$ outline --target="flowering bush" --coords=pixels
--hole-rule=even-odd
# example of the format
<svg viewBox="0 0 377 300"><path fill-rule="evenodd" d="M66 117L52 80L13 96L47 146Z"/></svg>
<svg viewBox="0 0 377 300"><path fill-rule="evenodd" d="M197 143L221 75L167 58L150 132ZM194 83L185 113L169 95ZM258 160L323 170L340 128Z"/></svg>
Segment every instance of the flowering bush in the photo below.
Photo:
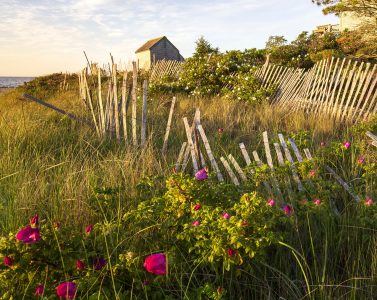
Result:
<svg viewBox="0 0 377 300"><path fill-rule="evenodd" d="M150 93L163 92L183 92L193 96L224 96L233 99L257 103L267 99L274 91L274 86L268 89L262 88L260 81L256 78L254 74L256 67L264 63L264 50L249 49L242 51L234 50L221 53L216 49L212 48L204 39L198 39L196 51L192 57L185 60L178 80L169 77L163 78L156 82L151 84L150 89Z"/></svg>

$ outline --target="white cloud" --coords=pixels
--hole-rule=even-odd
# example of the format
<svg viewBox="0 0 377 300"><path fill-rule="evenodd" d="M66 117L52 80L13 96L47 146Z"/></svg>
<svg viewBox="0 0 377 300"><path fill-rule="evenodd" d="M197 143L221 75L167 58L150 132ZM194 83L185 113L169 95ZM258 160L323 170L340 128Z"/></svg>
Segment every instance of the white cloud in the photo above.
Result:
<svg viewBox="0 0 377 300"><path fill-rule="evenodd" d="M44 0L1 0L0 5L0 75L33 75L65 70L76 71L86 64L82 51L86 50L91 60L107 63L110 51L117 60L126 61L133 57L134 50L147 40L157 36L166 35L181 51L184 56L189 56L194 48L194 41L202 35L215 45L223 49L262 47L268 36L274 34L284 34L291 39L303 30L310 30L315 24L323 23L320 9L311 4L310 0L289 0L284 1L276 0L261 1L257 0L193 0L189 1L177 0L58 0L54 1Z"/></svg>

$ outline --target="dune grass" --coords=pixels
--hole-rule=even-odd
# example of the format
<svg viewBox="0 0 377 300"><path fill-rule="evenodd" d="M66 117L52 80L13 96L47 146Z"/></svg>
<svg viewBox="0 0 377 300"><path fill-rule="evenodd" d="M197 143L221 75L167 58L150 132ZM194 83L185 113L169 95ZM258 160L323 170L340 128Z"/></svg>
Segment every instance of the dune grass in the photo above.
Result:
<svg viewBox="0 0 377 300"><path fill-rule="evenodd" d="M282 133L294 137L297 144L308 146L313 154L321 153L320 143L324 141L328 144L337 143L357 137L365 129L376 125L366 125L356 129L350 125L334 123L326 117L321 118L308 116L301 112L294 113L264 104L253 106L240 102L234 102L220 98L201 98L195 99L178 96L166 155L161 154L162 145L171 98L167 96L152 97L149 101L148 122L148 144L143 148L130 146L108 139L100 140L92 130L54 112L22 98L23 88L19 88L0 94L0 230L3 235L24 225L28 217L37 213L43 218L58 222L74 231L82 231L87 224L100 222L104 219L113 220L134 209L142 201L162 194L165 188L163 179L171 175L181 144L186 140L182 120L186 115L191 123L196 107L201 109L201 121L216 157L231 153L241 162L242 158L237 145L243 141L249 151L263 148L262 131L268 131L273 140L277 140L276 133ZM270 257L262 263L251 264L245 269L232 269L237 275L221 270L215 272L206 266L193 266L191 261L177 261L176 270L188 270L186 273L172 275L176 284L164 288L163 297L168 297L170 287L178 290L170 291L174 298L191 298L189 291L196 286L200 287L202 278L223 283L227 288L228 299L283 299L372 299L376 291L377 242L374 227L363 228L353 222L351 198L339 188L339 194L334 196L343 209L340 220L323 214L318 220L303 214L289 233L290 244L282 243L269 250ZM363 197L375 195L375 178L358 178L361 173L355 161L358 153L354 152L351 156L334 158L332 166L345 179L355 183ZM84 117L85 111L76 90L56 93L51 99L42 99ZM96 191L113 190L118 201L99 202ZM366 148L363 155L375 159L373 149ZM218 128L224 128L224 133L218 134ZM333 158L329 152L327 159Z"/></svg>

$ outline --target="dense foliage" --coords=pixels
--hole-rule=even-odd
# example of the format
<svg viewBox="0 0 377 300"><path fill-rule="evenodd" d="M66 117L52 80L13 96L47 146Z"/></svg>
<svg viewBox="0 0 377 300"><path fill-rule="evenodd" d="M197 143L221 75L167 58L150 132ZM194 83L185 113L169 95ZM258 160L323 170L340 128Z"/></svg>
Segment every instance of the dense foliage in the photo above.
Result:
<svg viewBox="0 0 377 300"><path fill-rule="evenodd" d="M179 91L196 97L201 96L225 96L232 99L247 101L251 103L259 103L266 100L273 92L273 87L269 89L263 88L259 80L255 77L254 73L257 67L264 63L264 50L248 49L243 51L235 50L222 53L216 48L212 47L209 42L202 38L196 42L196 50L192 57L188 58L183 64L179 79L175 81L170 78L163 78L158 82L151 86L152 92L160 91Z"/></svg>

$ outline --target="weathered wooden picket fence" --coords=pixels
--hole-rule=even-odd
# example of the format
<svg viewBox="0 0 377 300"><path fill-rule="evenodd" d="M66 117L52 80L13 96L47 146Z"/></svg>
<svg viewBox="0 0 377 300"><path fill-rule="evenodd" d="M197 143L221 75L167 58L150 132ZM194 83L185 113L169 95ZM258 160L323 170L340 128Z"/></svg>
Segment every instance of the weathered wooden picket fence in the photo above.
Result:
<svg viewBox="0 0 377 300"><path fill-rule="evenodd" d="M182 62L178 61L170 60L159 60L151 66L149 80L152 82L158 81L162 78L166 78L166 77L170 78L177 79L181 70Z"/></svg>
<svg viewBox="0 0 377 300"><path fill-rule="evenodd" d="M127 80L128 74L127 70L117 70L117 64L113 64L108 76L106 76L107 82L107 88L103 90L103 78L102 72L97 72L96 78L87 75L88 71L85 67L79 75L79 86L81 98L90 111L95 129L99 137L115 137L118 141L122 141L126 144L145 146L147 139L148 93L148 80L143 80L142 107L140 133L140 143L138 138L137 113L138 70L136 62L132 62L132 80ZM173 97L168 117L162 150L162 153L166 153L176 99L177 98ZM129 118L129 107L131 103L131 130L129 130L127 125ZM89 87L88 80L91 79L91 86ZM121 79L117 76L121 73ZM105 93L106 99L102 98Z"/></svg>
<svg viewBox="0 0 377 300"><path fill-rule="evenodd" d="M111 70L109 67L109 76L103 77L102 72L97 72L88 76L88 69L84 68L79 75L79 86L81 98L84 103L89 110L98 136L103 137L107 136L114 137L119 141L122 140L127 144L138 145L139 141L137 133L137 96L138 72L136 62L132 62L132 84L129 84L127 79L128 75L128 70L117 70L117 64L112 64ZM143 146L146 142L147 106L148 88L148 83L145 79L143 83L143 102L141 122L140 144ZM128 129L127 122L129 107L131 102L131 130ZM103 88L103 79L107 80L107 87ZM118 74L122 75L120 80Z"/></svg>
<svg viewBox="0 0 377 300"><path fill-rule="evenodd" d="M376 147L377 147L377 136L372 133L368 131L366 134L366 135L372 139L372 143L371 144Z"/></svg>
<svg viewBox="0 0 377 300"><path fill-rule="evenodd" d="M276 105L288 108L294 111L303 110L309 113L315 114L328 115L338 121L350 121L355 122L366 119L377 112L377 66L367 63L332 57L321 61L317 63L310 69L306 71L302 69L279 66L270 64L266 64L257 70L256 75L262 82L263 87L270 87L274 86L278 89L272 98L272 102Z"/></svg>
<svg viewBox="0 0 377 300"><path fill-rule="evenodd" d="M307 193L295 165L302 163L306 160L312 160L313 158L308 148L303 149L304 156L292 138L286 139L282 133L277 134L279 142L271 145L269 136L267 132L263 132L264 156L266 160L264 163L260 155L256 150L252 151L252 157L257 168L266 163L271 172L270 180L262 182L265 190L270 196L280 200L283 204L286 198L291 198L292 192ZM187 140L182 144L177 161L176 160L175 170L181 172L185 171L190 161L192 162L192 168L194 173L204 166L210 166L211 171L215 172L219 182L224 182L227 178L222 172L213 153L203 127L200 122L200 111L197 110L191 127L189 126L187 118L183 118ZM226 175L234 185L239 186L248 182L250 173L254 173L258 170L251 168L252 161L244 143L240 143L239 146L244 162L238 162L232 154L219 157ZM355 201L360 201L360 198L346 182L329 166L325 166L326 171L344 188ZM274 174L276 166L282 167L288 164L290 169L290 177L285 178L284 187L279 186L279 183ZM374 138L377 146L377 137L371 134L368 135ZM332 204L334 210L337 214L336 206ZM206 157L209 161L209 164L206 163ZM304 180L309 181L306 177ZM204 147L205 151L201 151Z"/></svg>

